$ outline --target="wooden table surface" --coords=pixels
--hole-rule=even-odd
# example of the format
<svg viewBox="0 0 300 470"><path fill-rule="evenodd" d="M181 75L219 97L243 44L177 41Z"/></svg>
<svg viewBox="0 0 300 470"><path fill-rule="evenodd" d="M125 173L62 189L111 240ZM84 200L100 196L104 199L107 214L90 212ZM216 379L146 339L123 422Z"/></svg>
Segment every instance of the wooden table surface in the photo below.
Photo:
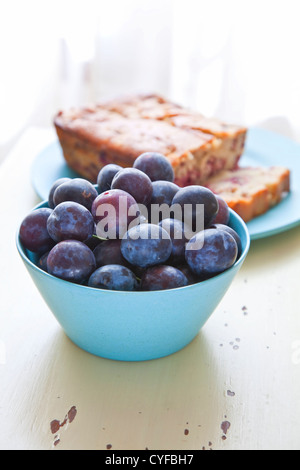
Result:
<svg viewBox="0 0 300 470"><path fill-rule="evenodd" d="M1 259L0 282L0 449L51 450L120 450L154 449L159 450L300 450L300 227L273 237L253 242L244 265L224 299L194 341L183 350L171 356L153 361L137 363L122 363L93 356L76 347L65 335L33 284L17 252L15 245L15 235L19 222L39 201L31 185L30 172L32 161L40 150L55 138L53 130L29 129L21 138L13 150L0 167Z"/></svg>

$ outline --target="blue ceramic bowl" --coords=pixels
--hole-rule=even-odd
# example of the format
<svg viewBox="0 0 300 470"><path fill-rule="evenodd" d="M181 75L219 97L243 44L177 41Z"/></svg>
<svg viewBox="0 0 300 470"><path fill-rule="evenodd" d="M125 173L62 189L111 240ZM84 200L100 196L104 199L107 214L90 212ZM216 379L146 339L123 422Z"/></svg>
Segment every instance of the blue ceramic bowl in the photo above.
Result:
<svg viewBox="0 0 300 470"><path fill-rule="evenodd" d="M185 287L169 290L150 292L125 292L102 290L74 284L60 279L48 274L35 265L35 256L23 248L17 234L17 248L24 263L37 288L67 336L78 346L89 353L109 359L125 361L138 361L155 359L169 355L183 348L193 340L219 304L245 260L250 246L250 238L246 225L238 215L231 210L230 226L238 232L242 242L242 254L234 266L213 278L203 282ZM47 203L41 203L36 208L47 207Z"/></svg>

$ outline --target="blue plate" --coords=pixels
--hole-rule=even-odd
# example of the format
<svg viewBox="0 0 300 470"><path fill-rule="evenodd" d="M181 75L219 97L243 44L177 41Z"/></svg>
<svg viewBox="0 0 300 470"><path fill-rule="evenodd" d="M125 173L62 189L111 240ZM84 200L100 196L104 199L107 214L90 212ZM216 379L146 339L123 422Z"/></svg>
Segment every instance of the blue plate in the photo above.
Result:
<svg viewBox="0 0 300 470"><path fill-rule="evenodd" d="M252 240L266 237L283 232L300 224L300 145L293 141L278 134L263 129L253 128L249 130L244 154L241 161L242 166L271 166L276 165L288 167L292 171L291 193L279 204L270 210L265 214L251 221L247 225ZM79 175L69 168L65 162L59 142L57 141L46 147L35 159L31 169L31 177L33 186L38 196L43 200L47 200L49 191L54 181L59 178L64 177L78 177Z"/></svg>

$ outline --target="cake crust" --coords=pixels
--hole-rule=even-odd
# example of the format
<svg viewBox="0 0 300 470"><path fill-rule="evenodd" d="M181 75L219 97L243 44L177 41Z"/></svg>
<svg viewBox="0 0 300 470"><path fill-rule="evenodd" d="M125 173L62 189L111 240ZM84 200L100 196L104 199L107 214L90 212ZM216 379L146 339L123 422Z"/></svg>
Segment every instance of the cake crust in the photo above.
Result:
<svg viewBox="0 0 300 470"><path fill-rule="evenodd" d="M137 95L104 102L88 108L61 111L55 116L54 123L64 156L69 166L82 176L94 182L101 168L107 163L116 163L124 167L132 165L134 159L142 153L149 151L159 152L165 155L173 165L176 183L181 186L192 184L203 184L207 179L222 170L227 170L236 168L243 151L246 135L246 129L238 127L231 127L214 120L207 120L202 116L169 101L157 95Z"/></svg>
<svg viewBox="0 0 300 470"><path fill-rule="evenodd" d="M248 222L254 218L265 213L280 202L291 189L290 175L290 170L284 167L274 166L269 168L257 167L243 167L236 170L223 172L207 181L205 186L212 190L215 193L221 196L234 211L239 214L244 221Z"/></svg>
<svg viewBox="0 0 300 470"><path fill-rule="evenodd" d="M245 127L225 123L217 119L206 117L170 101L156 94L148 94L123 97L96 104L95 106L59 112L55 117L54 123L66 163L80 175L95 183L100 169L107 164L114 163L124 167L131 167L138 156L145 152L158 152L166 156L173 166L176 184L183 186L199 184L207 187L224 198L230 207L238 213L246 222L266 212L281 201L285 194L290 191L290 170L281 167L261 168L239 168L240 159L243 153L247 134Z"/></svg>

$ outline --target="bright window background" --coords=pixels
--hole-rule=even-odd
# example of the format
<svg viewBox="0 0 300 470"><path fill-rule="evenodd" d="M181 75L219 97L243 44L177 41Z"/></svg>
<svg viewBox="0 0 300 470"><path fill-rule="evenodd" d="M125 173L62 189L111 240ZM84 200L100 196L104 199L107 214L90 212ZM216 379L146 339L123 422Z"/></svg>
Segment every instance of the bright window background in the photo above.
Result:
<svg viewBox="0 0 300 470"><path fill-rule="evenodd" d="M300 0L87 0L81 1L71 0L11 0L0 4L0 160L4 156L21 133L29 126L51 126L53 116L58 109L83 105L121 94L140 92L158 92L181 104L191 107L207 115L246 125L260 125L300 140Z"/></svg>

